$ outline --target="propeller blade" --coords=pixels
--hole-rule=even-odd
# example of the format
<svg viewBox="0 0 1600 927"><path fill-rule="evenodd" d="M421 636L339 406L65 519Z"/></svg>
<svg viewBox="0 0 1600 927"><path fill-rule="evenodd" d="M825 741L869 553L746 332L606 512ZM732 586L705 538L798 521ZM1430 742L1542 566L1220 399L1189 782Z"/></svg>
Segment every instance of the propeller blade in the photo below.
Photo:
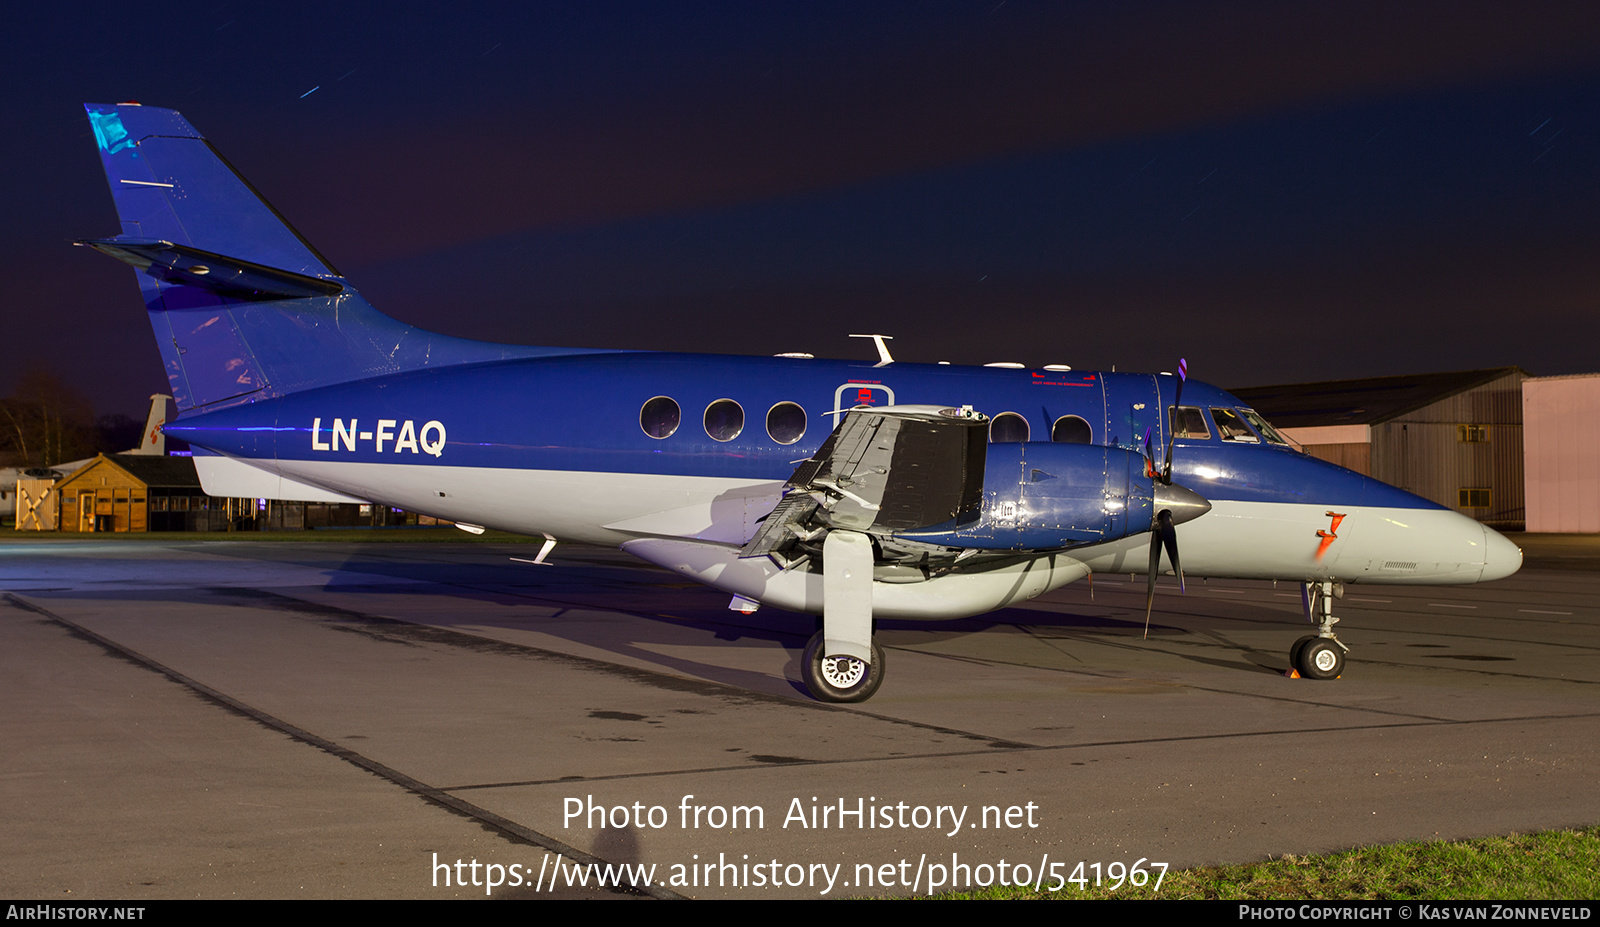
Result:
<svg viewBox="0 0 1600 927"><path fill-rule="evenodd" d="M1153 524L1151 535L1151 542L1149 552L1149 566L1147 576L1147 605L1144 637L1148 639L1148 629L1153 606L1157 573L1159 566L1162 544L1160 533Z"/></svg>
<svg viewBox="0 0 1600 927"><path fill-rule="evenodd" d="M1167 424L1167 436L1162 473L1162 481L1170 484L1171 478L1173 444L1175 436L1174 420L1176 416L1187 374L1187 360L1181 357L1178 369L1179 381L1174 396Z"/></svg>
<svg viewBox="0 0 1600 927"><path fill-rule="evenodd" d="M1152 522L1147 579L1147 600L1145 634L1147 639L1149 622L1152 614L1157 574L1159 570L1161 553L1164 548L1180 584L1180 592L1187 591L1177 543L1176 523L1190 520L1210 510L1210 504L1199 495L1181 486L1167 485L1156 487L1158 510ZM1163 504L1170 504L1179 509L1178 517Z"/></svg>
<svg viewBox="0 0 1600 927"><path fill-rule="evenodd" d="M1157 516L1158 529L1157 533L1160 537L1180 584L1180 592L1185 591L1183 574L1179 558L1175 525L1172 513L1166 509L1162 509Z"/></svg>

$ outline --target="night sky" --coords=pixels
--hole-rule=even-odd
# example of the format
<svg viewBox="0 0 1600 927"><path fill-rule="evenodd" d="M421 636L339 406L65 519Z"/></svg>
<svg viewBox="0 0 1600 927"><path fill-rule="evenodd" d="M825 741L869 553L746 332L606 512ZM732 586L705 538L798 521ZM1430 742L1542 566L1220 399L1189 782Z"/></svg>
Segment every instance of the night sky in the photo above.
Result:
<svg viewBox="0 0 1600 927"><path fill-rule="evenodd" d="M1186 355L1191 375L1226 387L1512 365L1538 375L1600 371L1600 4L1443 2L996 3L594 3L510 5L225 3L39 4L8 11L1 65L8 126L2 145L5 279L0 396L35 364L62 376L104 412L138 416L165 382L131 269L69 242L117 233L117 224L81 103L132 100L177 108L382 311L415 325L471 338L537 344L868 358L873 348L850 332L887 332L897 359L1167 371Z"/></svg>

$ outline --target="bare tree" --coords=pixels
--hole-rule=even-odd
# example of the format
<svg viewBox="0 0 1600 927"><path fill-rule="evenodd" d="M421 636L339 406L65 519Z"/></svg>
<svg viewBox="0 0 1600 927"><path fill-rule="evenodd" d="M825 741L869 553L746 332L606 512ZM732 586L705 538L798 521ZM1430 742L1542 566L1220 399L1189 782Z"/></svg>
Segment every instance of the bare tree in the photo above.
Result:
<svg viewBox="0 0 1600 927"><path fill-rule="evenodd" d="M19 466L49 466L93 454L93 408L83 396L54 374L41 368L33 368L22 375L12 396L0 400L0 452Z"/></svg>

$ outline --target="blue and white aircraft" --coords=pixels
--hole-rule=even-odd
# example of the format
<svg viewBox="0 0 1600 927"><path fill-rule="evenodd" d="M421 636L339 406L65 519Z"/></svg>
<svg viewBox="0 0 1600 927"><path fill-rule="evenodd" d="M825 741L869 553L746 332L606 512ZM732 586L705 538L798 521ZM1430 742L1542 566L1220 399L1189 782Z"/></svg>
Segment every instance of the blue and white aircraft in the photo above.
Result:
<svg viewBox="0 0 1600 927"><path fill-rule="evenodd" d="M1296 581L1315 632L1294 643L1290 665L1307 678L1339 677L1347 648L1333 633L1332 601L1345 583L1461 584L1504 578L1521 567L1521 551L1499 534L1442 506L1296 451L1262 418L1225 391L1180 376L896 363L882 347L876 364L795 356L745 357L516 346L471 341L422 331L380 314L175 111L130 103L86 106L122 226L119 236L79 242L134 265L179 414L166 431L190 442L206 492L220 496L386 504L474 526L612 546L732 594L734 609L765 605L822 616L801 663L809 690L824 701L864 701L884 678L884 653L872 638L875 617L958 618L1007 607L1097 572L1146 574L1147 613L1164 557L1173 574Z"/></svg>

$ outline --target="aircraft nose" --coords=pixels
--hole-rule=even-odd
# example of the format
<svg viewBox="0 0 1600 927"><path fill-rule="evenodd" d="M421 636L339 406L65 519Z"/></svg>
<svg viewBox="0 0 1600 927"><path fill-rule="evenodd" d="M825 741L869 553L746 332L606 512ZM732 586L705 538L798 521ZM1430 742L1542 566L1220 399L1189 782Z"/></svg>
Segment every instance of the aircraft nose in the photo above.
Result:
<svg viewBox="0 0 1600 927"><path fill-rule="evenodd" d="M1508 539L1491 528L1484 527L1485 547L1485 562L1480 581L1490 581L1505 578L1515 573L1520 569L1523 559L1522 551Z"/></svg>

